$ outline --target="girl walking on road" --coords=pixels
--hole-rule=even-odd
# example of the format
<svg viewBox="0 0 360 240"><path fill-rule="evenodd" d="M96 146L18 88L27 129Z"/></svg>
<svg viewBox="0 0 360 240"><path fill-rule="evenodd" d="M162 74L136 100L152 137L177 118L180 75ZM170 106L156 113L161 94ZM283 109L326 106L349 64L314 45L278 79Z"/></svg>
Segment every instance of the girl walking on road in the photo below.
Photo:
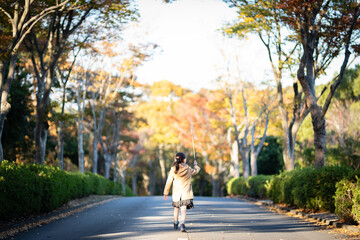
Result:
<svg viewBox="0 0 360 240"><path fill-rule="evenodd" d="M178 223L179 209L181 209L180 231L186 232L185 224L186 216L186 209L194 208L193 201L194 197L192 188L191 183L191 176L196 174L200 171L200 167L197 164L196 159L194 162L194 168L192 168L186 164L186 157L184 153L180 152L176 154L175 161L170 171L164 190L164 198L166 201L172 183L173 185L172 194L172 198L174 210L174 229L178 229Z"/></svg>

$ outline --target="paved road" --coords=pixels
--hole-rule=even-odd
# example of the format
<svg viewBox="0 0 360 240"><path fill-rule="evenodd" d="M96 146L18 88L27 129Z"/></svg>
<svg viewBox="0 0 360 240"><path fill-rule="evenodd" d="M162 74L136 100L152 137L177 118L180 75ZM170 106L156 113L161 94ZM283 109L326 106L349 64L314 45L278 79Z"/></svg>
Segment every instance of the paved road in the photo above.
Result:
<svg viewBox="0 0 360 240"><path fill-rule="evenodd" d="M162 240L199 239L203 240L220 239L273 240L288 239L294 240L315 239L319 240L338 239L345 239L346 237L335 234L327 230L321 230L317 227L307 222L281 214L270 212L265 208L254 204L250 202L227 198L196 197L195 202L195 208L188 211L187 224L188 232L184 233L173 230L172 221L172 211L171 200L164 201L161 196L156 197L138 197L120 198L94 207L64 219L16 235L13 239L57 239L61 240L80 239L153 239Z"/></svg>

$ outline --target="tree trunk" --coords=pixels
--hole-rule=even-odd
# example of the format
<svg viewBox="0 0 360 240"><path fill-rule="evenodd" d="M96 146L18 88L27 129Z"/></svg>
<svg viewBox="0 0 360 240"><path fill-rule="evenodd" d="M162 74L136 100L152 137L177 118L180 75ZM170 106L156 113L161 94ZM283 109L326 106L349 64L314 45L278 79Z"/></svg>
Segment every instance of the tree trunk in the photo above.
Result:
<svg viewBox="0 0 360 240"><path fill-rule="evenodd" d="M121 179L122 187L122 191L124 196L126 196L126 169L124 169L121 171L122 175L121 173L122 181Z"/></svg>
<svg viewBox="0 0 360 240"><path fill-rule="evenodd" d="M257 168L257 156L258 156L256 152L251 151L250 157L251 161L250 159L251 165L251 176L257 176L258 173Z"/></svg>
<svg viewBox="0 0 360 240"><path fill-rule="evenodd" d="M278 106L282 123L282 127L283 149L283 158L286 171L290 171L294 169L294 160L293 147L295 143L292 144L290 130L289 131L288 120L288 113L284 105L283 100L283 92L281 80L281 71L277 70L273 67L274 74L277 84L277 90Z"/></svg>
<svg viewBox="0 0 360 240"><path fill-rule="evenodd" d="M0 118L0 162L4 160L3 152L2 141L2 134L4 129L4 125L5 119L7 115L10 110L10 104L5 105L1 104L0 111L1 111Z"/></svg>
<svg viewBox="0 0 360 240"><path fill-rule="evenodd" d="M2 139L3 127L4 129L5 114L2 114L3 106L2 108L2 103L3 101L1 95L2 90L3 86L5 73L4 71L5 67L3 66L5 65L1 60L0 65L0 101L0 162L4 160L3 154Z"/></svg>
<svg viewBox="0 0 360 240"><path fill-rule="evenodd" d="M45 159L43 158L44 156L45 149L42 148L46 145L46 140L47 134L45 134L46 129L45 125L47 125L46 119L45 121L44 118L44 111L45 111L44 107L37 107L36 121L35 130L35 147L36 151L35 155L36 163L40 164L44 164ZM41 105L39 102L36 104Z"/></svg>
<svg viewBox="0 0 360 240"><path fill-rule="evenodd" d="M40 164L44 164L45 162L46 142L47 142L48 130L49 126L46 120L42 119L44 118L43 109L39 109L37 114L35 130L35 147L36 151L35 155L36 163Z"/></svg>
<svg viewBox="0 0 360 240"><path fill-rule="evenodd" d="M313 126L314 134L315 156L315 160L314 164L315 168L320 168L324 166L325 164L325 153L326 149L325 140L326 131L325 126L325 120L324 116L322 119L321 115L322 111L321 107L317 107L315 110L311 111L312 122Z"/></svg>
<svg viewBox="0 0 360 240"><path fill-rule="evenodd" d="M234 141L232 144L231 149L231 168L232 174L231 174L233 177L238 178L240 176L239 167L239 155L238 142Z"/></svg>
<svg viewBox="0 0 360 240"><path fill-rule="evenodd" d="M57 126L58 142L58 156L59 166L61 170L64 170L64 145L63 128L63 121L60 121L58 127Z"/></svg>
<svg viewBox="0 0 360 240"><path fill-rule="evenodd" d="M41 152L41 138L42 126L42 122L40 122L40 117L36 116L36 123L34 132L35 142L35 148L36 150L35 155L35 159L36 163L41 164L45 163L42 161ZM37 112L37 115L39 114L38 110Z"/></svg>
<svg viewBox="0 0 360 240"><path fill-rule="evenodd" d="M100 142L102 146L103 145L102 140L102 132L103 126L105 119L105 117L107 109L105 108L101 111L99 120L96 131L96 134L94 138L95 140L95 137L96 136L97 139L97 142ZM105 149L104 150L105 152Z"/></svg>
<svg viewBox="0 0 360 240"><path fill-rule="evenodd" d="M239 169L239 155L238 155L241 148L238 129L236 120L235 109L232 102L232 96L230 93L228 97L229 98L230 110L230 114L234 130L235 134L235 140L232 144L231 143L231 141L230 130L228 133L228 143L231 144L231 165L232 166L231 170L233 171L233 175L234 177L238 177L240 176Z"/></svg>
<svg viewBox="0 0 360 240"><path fill-rule="evenodd" d="M94 134L93 141L93 173L97 174L98 166L98 148L97 150L98 143L98 139L96 135L97 132L96 129Z"/></svg>
<svg viewBox="0 0 360 240"><path fill-rule="evenodd" d="M137 195L137 178L138 174L137 170L135 170L133 171L132 180L132 190L135 195Z"/></svg>
<svg viewBox="0 0 360 240"><path fill-rule="evenodd" d="M290 171L294 169L294 153L291 148L290 144L286 142L284 136L283 139L283 155L284 163L286 171Z"/></svg>
<svg viewBox="0 0 360 240"><path fill-rule="evenodd" d="M112 160L112 155L107 153L104 153L104 170L105 168L104 177L108 179L109 179L110 175L111 164Z"/></svg>
<svg viewBox="0 0 360 240"><path fill-rule="evenodd" d="M289 131L287 117L286 120L283 118L282 123L283 143L283 155L284 163L286 171L290 171L294 169L295 166L294 161L294 143L290 139L291 135Z"/></svg>
<svg viewBox="0 0 360 240"><path fill-rule="evenodd" d="M1 62L0 65L0 95L1 99L0 100L0 161L3 161L3 149L1 141L3 132L5 119L11 108L11 106L9 102L8 101L8 95L9 95L12 83L14 80L14 76L16 68L16 64L17 54L15 54L10 57L9 61L9 68L6 76L6 62ZM6 77L6 83L5 81L4 83L5 79Z"/></svg>
<svg viewBox="0 0 360 240"><path fill-rule="evenodd" d="M149 191L151 196L155 195L156 173L155 161L151 158L150 157L149 166Z"/></svg>
<svg viewBox="0 0 360 240"><path fill-rule="evenodd" d="M122 195L125 196L126 196L126 170L124 168L120 168L119 174L121 178L122 190Z"/></svg>
<svg viewBox="0 0 360 240"><path fill-rule="evenodd" d="M143 179L143 183L144 189L147 195L150 195L149 186L150 188L149 184L150 186L150 180L149 176L151 174L149 171L149 175L147 175L144 173L142 175Z"/></svg>
<svg viewBox="0 0 360 240"><path fill-rule="evenodd" d="M86 104L87 83L87 77L86 75L84 80L78 80L78 86L77 84L76 94L78 110L77 126L78 128L78 161L79 171L84 174L84 146L83 142L84 126L85 102Z"/></svg>
<svg viewBox="0 0 360 240"><path fill-rule="evenodd" d="M239 167L239 151L238 147L239 145L237 141L232 141L231 134L231 128L228 128L228 137L227 141L229 146L231 150L230 151L231 162L230 163L230 173L229 173L231 177L236 177L236 178L240 176Z"/></svg>
<svg viewBox="0 0 360 240"><path fill-rule="evenodd" d="M256 119L254 122L251 131L251 161L250 159L251 165L251 170L252 176L257 176L258 172L257 165L257 159L262 148L264 144L266 138L268 125L269 121L269 116L270 112L268 112L267 111L265 119L266 118L265 122L264 131L262 135L261 140L257 147L255 147L255 132L257 121Z"/></svg>
<svg viewBox="0 0 360 240"><path fill-rule="evenodd" d="M219 176L213 175L211 175L212 187L212 195L213 197L218 196L220 196L219 187L220 187Z"/></svg>
<svg viewBox="0 0 360 240"><path fill-rule="evenodd" d="M0 162L4 160L3 152L2 141L2 135L4 127L4 123L6 115L5 114L1 114L0 117Z"/></svg>
<svg viewBox="0 0 360 240"><path fill-rule="evenodd" d="M107 149L113 152L112 154L114 163L114 181L117 181L117 176L118 176L117 172L118 160L118 150L119 142L120 126L122 118L122 114L121 113L119 117L115 112L114 117L115 124L113 127L113 134L112 143L110 143L110 147ZM125 171L125 175L126 173L126 168L127 168L126 164L120 164L121 170L119 171Z"/></svg>
<svg viewBox="0 0 360 240"><path fill-rule="evenodd" d="M112 160L114 163L113 176L114 174L113 178L113 181L116 182L117 182L118 178L118 157L116 153L113 153L112 156L113 160ZM120 167L120 172L122 171L122 167ZM121 177L121 174L120 175Z"/></svg>
<svg viewBox="0 0 360 240"><path fill-rule="evenodd" d="M52 82L57 61L57 60L53 54L51 58L49 69L45 77L46 71L41 73L46 79L38 78L39 83L39 89L36 95L37 106L36 107L37 111L36 115L37 119L36 118L35 135L36 153L35 157L38 164L39 163L44 164L45 158L45 152L46 148L44 149L42 148L46 147L47 136L47 132L49 127L49 125L45 119L46 115L46 108L49 102L49 97L51 90Z"/></svg>
<svg viewBox="0 0 360 240"><path fill-rule="evenodd" d="M166 182L167 177L166 174L166 165L165 160L163 154L163 145L161 144L160 143L158 151L159 156L158 156L159 158L159 162L161 170L162 182L163 186L161 187L164 187Z"/></svg>
<svg viewBox="0 0 360 240"><path fill-rule="evenodd" d="M241 134L242 134L241 140L239 146L240 154L242 159L243 165L243 176L244 178L248 178L250 174L249 155L249 147L247 142L247 138L249 131L250 124L248 114L247 102L246 95L244 91L244 89L242 89L243 108L245 113L244 120L245 125L243 130Z"/></svg>
<svg viewBox="0 0 360 240"><path fill-rule="evenodd" d="M79 171L82 173L84 173L84 154L83 139L83 135L84 129L83 120L81 116L80 119L78 119L78 163Z"/></svg>
<svg viewBox="0 0 360 240"><path fill-rule="evenodd" d="M101 124L102 118L102 114L100 117L98 123L98 118L96 114L96 106L95 104L96 100L96 96L94 91L92 94L92 99L90 100L92 113L93 117L93 172L96 174L98 171L98 145L100 141L101 134L102 128L102 122Z"/></svg>
<svg viewBox="0 0 360 240"><path fill-rule="evenodd" d="M41 163L44 164L45 162L46 150L46 146L48 134L48 128L44 127L44 129L42 129L41 140L41 147L42 145L41 152L41 158L43 162Z"/></svg>
<svg viewBox="0 0 360 240"><path fill-rule="evenodd" d="M2 137L2 134L4 130L4 126L5 118L7 114L8 113L5 113L0 115L0 162L4 160L4 154L2 145L1 141ZM2 110L5 108L1 107L1 111Z"/></svg>
<svg viewBox="0 0 360 240"><path fill-rule="evenodd" d="M242 157L243 169L243 176L244 178L248 178L250 176L250 172L249 157L249 151L247 150L242 150L244 151L240 151L241 159Z"/></svg>

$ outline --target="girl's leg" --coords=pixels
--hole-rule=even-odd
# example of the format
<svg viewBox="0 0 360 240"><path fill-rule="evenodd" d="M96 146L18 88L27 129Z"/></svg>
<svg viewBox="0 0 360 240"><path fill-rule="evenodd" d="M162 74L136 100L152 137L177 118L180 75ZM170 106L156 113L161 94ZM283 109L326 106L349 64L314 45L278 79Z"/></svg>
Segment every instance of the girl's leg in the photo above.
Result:
<svg viewBox="0 0 360 240"><path fill-rule="evenodd" d="M185 224L186 218L186 212L187 206L181 206L181 224Z"/></svg>
<svg viewBox="0 0 360 240"><path fill-rule="evenodd" d="M174 223L177 224L178 222L179 208L175 207L174 208Z"/></svg>

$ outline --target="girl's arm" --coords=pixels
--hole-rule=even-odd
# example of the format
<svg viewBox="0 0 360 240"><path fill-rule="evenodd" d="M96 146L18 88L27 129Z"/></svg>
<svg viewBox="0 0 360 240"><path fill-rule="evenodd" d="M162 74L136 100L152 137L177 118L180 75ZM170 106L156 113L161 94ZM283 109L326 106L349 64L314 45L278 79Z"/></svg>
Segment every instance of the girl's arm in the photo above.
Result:
<svg viewBox="0 0 360 240"><path fill-rule="evenodd" d="M200 170L200 168L197 164L197 162L195 159L194 164L194 168L191 168L190 166L191 172L191 174L194 175L198 174Z"/></svg>
<svg viewBox="0 0 360 240"><path fill-rule="evenodd" d="M173 171L173 167L172 167L168 176L164 190L163 194L164 196L165 201L167 197L167 196L169 193L171 185L174 179Z"/></svg>

